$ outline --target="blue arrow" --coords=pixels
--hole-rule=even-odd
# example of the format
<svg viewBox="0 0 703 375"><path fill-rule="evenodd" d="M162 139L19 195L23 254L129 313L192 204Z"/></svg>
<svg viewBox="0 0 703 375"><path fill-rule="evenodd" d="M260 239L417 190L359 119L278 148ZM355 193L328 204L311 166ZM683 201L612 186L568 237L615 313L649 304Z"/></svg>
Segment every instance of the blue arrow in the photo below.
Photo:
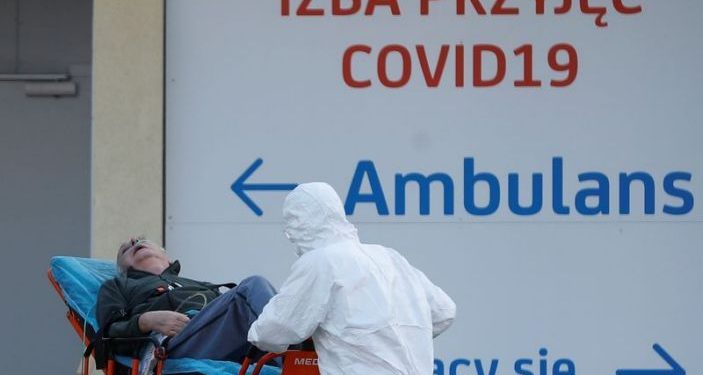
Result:
<svg viewBox="0 0 703 375"><path fill-rule="evenodd" d="M246 171L231 185L231 189L257 216L261 216L263 212L260 207L253 202L246 193L247 190L260 191L286 191L293 190L298 184L262 184L244 183L263 163L262 159L258 157Z"/></svg>
<svg viewBox="0 0 703 375"><path fill-rule="evenodd" d="M662 358L668 363L671 369L659 370L635 369L622 369L616 371L616 375L685 375L686 373L684 369L658 344L654 343L653 348L659 355Z"/></svg>

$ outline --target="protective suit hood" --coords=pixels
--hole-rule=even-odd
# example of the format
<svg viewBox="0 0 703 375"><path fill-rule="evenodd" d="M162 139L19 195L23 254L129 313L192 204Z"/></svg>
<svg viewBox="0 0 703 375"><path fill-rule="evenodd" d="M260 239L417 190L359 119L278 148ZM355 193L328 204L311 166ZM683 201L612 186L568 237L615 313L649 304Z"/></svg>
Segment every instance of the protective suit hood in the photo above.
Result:
<svg viewBox="0 0 703 375"><path fill-rule="evenodd" d="M283 207L284 230L286 235L296 248L296 253L300 256L314 249L328 246L337 242L348 240L359 242L356 227L347 221L341 200L333 188L329 184L318 182L300 184L286 197Z"/></svg>

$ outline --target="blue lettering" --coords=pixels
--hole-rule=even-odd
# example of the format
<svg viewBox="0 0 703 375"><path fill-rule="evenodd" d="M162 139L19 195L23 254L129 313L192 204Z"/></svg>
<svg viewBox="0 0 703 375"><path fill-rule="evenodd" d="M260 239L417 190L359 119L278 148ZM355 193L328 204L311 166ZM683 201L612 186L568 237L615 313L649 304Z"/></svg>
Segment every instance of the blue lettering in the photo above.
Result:
<svg viewBox="0 0 703 375"><path fill-rule="evenodd" d="M518 215L533 215L539 212L542 208L542 185L542 173L537 173L533 174L532 179L532 201L530 205L526 207L521 207L519 200L519 175L516 173L509 173L508 178L509 207L512 212Z"/></svg>
<svg viewBox="0 0 703 375"><path fill-rule="evenodd" d="M554 363L552 371L552 375L575 375L575 364L571 360L567 359L559 359ZM562 365L566 365L566 370L561 370Z"/></svg>
<svg viewBox="0 0 703 375"><path fill-rule="evenodd" d="M500 175L489 172L477 172L474 157L466 157L463 161L463 206L468 215L483 216L493 215L501 208L515 215L524 216L536 215L542 212L546 201L543 173L524 174L516 172L507 172L507 181L501 180ZM695 198L692 189L683 183L692 181L692 173L677 171L666 174L663 181L644 171L618 173L618 215L630 215L634 200L636 208L640 200L638 193L642 191L642 212L647 215L657 214L657 198L659 182L666 195L676 199L660 206L666 215L688 215L694 208ZM572 203L577 214L586 216L609 215L611 208L610 180L607 174L595 171L578 174L578 181L582 183L575 195L565 196L564 159L558 156L552 158L552 191L551 204L554 215L570 215ZM455 215L455 188L452 176L441 171L425 175L417 172L395 173L395 202L394 214L398 216L406 215L408 203L408 186L418 191L418 211L421 216L431 215L433 185L436 192L441 187L443 201L442 210L445 216ZM387 216L390 212L378 172L371 160L360 160L356 166L345 202L345 210L348 215L353 215L358 203L372 203L378 215ZM507 195L507 207L501 207L501 187ZM362 192L362 185L366 184L368 179L368 188Z"/></svg>
<svg viewBox="0 0 703 375"><path fill-rule="evenodd" d="M439 359L435 359L434 362L434 368L433 375L444 375L444 363Z"/></svg>
<svg viewBox="0 0 703 375"><path fill-rule="evenodd" d="M528 369L524 368L527 366L528 368L533 365L531 364L534 362L530 359L520 359L515 362L514 367L515 373L518 375L533 375L533 372Z"/></svg>
<svg viewBox="0 0 703 375"><path fill-rule="evenodd" d="M498 209L500 201L500 187L498 179L495 175L488 173L483 173L475 174L473 158L464 158L464 206L467 212L474 215L481 216L491 215ZM489 188L489 200L485 207L478 207L475 202L475 184L478 182L486 182Z"/></svg>
<svg viewBox="0 0 703 375"><path fill-rule="evenodd" d="M586 188L579 191L576 196L575 201L576 210L581 214L586 215L596 215L600 213L605 214L609 214L609 180L604 174L596 172L582 173L578 177L580 182L589 181L596 181L598 186L595 188ZM597 198L598 204L592 207L587 205L587 199L590 197Z"/></svg>
<svg viewBox="0 0 703 375"><path fill-rule="evenodd" d="M675 182L678 181L685 181L690 182L692 177L691 173L683 172L673 172L666 175L664 179L664 191L671 196L682 199L682 206L673 206L666 204L663 208L664 213L672 215L683 215L691 212L694 206L694 196L690 191L676 187Z"/></svg>
<svg viewBox="0 0 703 375"><path fill-rule="evenodd" d="M528 358L521 358L516 360L513 367L515 375L576 375L576 367L572 360L565 358L558 359L552 363L547 357L549 351L545 348L539 348L539 360L535 360ZM475 358L470 360L465 358L455 358L457 359L445 361L449 364L448 372L445 372L445 362L439 359L434 359L434 368L433 375L497 375L499 359L492 359L488 371L484 368L482 359ZM473 360L474 371L469 370ZM537 366L534 362L538 362ZM463 365L464 369L460 369Z"/></svg>
<svg viewBox="0 0 703 375"><path fill-rule="evenodd" d="M636 172L631 174L620 173L619 178L619 210L620 214L630 214L630 190L632 182L636 180L642 182L644 189L644 213L650 215L655 213L655 184L652 176L644 172Z"/></svg>
<svg viewBox="0 0 703 375"><path fill-rule="evenodd" d="M469 367L471 362L467 359L460 358L451 362L449 371L449 375L457 375L457 368L462 365L468 367Z"/></svg>
<svg viewBox="0 0 703 375"><path fill-rule="evenodd" d="M474 362L477 374L478 375L486 375L482 365L482 363L480 359L475 359ZM494 358L491 362L490 368L488 374L489 375L495 375L497 370L498 360Z"/></svg>
<svg viewBox="0 0 703 375"><path fill-rule="evenodd" d="M548 352L546 348L541 348L539 351L540 356L542 357L540 360L539 371L540 375L547 375L547 369L548 371L547 364L547 360L543 357L547 357Z"/></svg>
<svg viewBox="0 0 703 375"><path fill-rule="evenodd" d="M552 192L553 196L552 203L552 207L555 214L562 215L568 215L570 211L570 207L563 205L563 159L560 157L554 157L552 160Z"/></svg>
<svg viewBox="0 0 703 375"><path fill-rule="evenodd" d="M388 207L376 169L372 161L359 161L356 168L345 203L345 210L347 215L353 215L356 204L362 202L375 204L379 215L389 215ZM371 189L371 193L362 194L360 191L364 176L367 176Z"/></svg>
<svg viewBox="0 0 703 375"><path fill-rule="evenodd" d="M436 181L442 183L444 194L444 215L454 215L454 187L452 178L448 175L444 173L435 173L427 176L417 173L410 173L405 176L401 174L396 174L395 179L395 211L396 215L404 215L406 211L405 207L406 201L406 186L409 181L417 182L419 187L420 205L419 211L421 215L430 215L430 184Z"/></svg>

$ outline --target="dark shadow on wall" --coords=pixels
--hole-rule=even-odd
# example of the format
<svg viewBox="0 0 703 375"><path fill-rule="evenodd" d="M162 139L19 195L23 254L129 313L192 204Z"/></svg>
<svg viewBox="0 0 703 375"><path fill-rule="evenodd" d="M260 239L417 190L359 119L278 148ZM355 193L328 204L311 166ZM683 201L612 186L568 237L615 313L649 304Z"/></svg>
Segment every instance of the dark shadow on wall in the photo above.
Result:
<svg viewBox="0 0 703 375"><path fill-rule="evenodd" d="M79 361L82 346L65 318L65 309L49 284L46 275L49 259L55 255L89 256L90 234L90 165L91 109L92 1L64 0L0 0L0 74L32 73L72 73L71 81L78 86L77 96L67 97L28 97L25 93L25 81L0 81L0 255L0 283L5 291L0 316L0 327L3 339L0 343L0 361L3 365L2 373L20 375L51 374L75 374Z"/></svg>

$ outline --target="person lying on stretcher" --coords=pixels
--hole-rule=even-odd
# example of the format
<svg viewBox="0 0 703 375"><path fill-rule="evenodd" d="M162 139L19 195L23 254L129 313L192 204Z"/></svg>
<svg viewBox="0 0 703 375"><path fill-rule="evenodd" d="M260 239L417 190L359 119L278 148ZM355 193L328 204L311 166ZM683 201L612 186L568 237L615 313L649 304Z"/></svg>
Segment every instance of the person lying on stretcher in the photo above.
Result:
<svg viewBox="0 0 703 375"><path fill-rule="evenodd" d="M220 285L179 276L181 266L178 260L171 261L165 250L153 242L141 237L130 239L119 246L116 261L120 276L104 282L99 292L97 306L97 318L104 337L129 337L144 336L154 332L170 337L166 347L169 358L186 358L224 360L241 362L250 346L247 342L247 333L250 326L276 292L272 285L263 277L253 276L244 279L225 293L219 291ZM118 354L132 355L134 347L123 345L115 349ZM105 363L98 363L99 368Z"/></svg>

